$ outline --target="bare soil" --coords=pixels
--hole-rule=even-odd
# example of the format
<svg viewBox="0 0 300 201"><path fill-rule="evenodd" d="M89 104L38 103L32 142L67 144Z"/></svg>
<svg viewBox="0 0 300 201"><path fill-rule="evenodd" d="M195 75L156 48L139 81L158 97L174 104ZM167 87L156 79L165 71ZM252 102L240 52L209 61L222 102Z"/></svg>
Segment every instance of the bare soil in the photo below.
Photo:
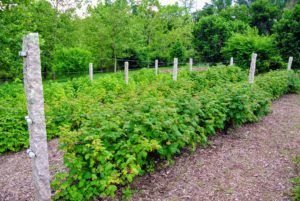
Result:
<svg viewBox="0 0 300 201"><path fill-rule="evenodd" d="M248 124L236 129L231 130L228 135L220 135L216 136L211 139L211 145L205 149L197 149L193 154L185 153L175 159L174 165L158 170L154 173L137 178L131 186L135 193L132 198L133 201L143 200L153 200L157 201L162 200L196 200L194 201L216 200L220 201L235 200L247 201L248 200L262 200L266 201L289 200L291 184L288 180L295 175L294 166L292 160L295 156L300 154L300 95L287 95L272 104L272 112L258 123ZM17 153L11 153L0 156L0 201L27 201L34 200L33 189L31 178L31 164L29 159L24 151ZM57 138L48 143L49 149L50 170L52 176L63 168L62 159L62 154L57 148Z"/></svg>

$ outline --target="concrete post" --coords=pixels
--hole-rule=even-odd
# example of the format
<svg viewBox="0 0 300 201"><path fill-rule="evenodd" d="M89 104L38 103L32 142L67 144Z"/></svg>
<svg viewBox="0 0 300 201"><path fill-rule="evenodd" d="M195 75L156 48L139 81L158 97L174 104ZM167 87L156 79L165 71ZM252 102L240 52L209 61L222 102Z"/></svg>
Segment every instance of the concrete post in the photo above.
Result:
<svg viewBox="0 0 300 201"><path fill-rule="evenodd" d="M173 74L173 80L176 81L177 81L178 69L178 58L174 58Z"/></svg>
<svg viewBox="0 0 300 201"><path fill-rule="evenodd" d="M126 67L124 68L125 74L125 84L128 84L129 76L128 77L129 71L128 73L129 69L129 62L125 62L124 66Z"/></svg>
<svg viewBox="0 0 300 201"><path fill-rule="evenodd" d="M234 64L234 60L232 56L230 59L230 66L233 66Z"/></svg>
<svg viewBox="0 0 300 201"><path fill-rule="evenodd" d="M288 67L287 70L291 70L292 68L293 57L289 57L288 63Z"/></svg>
<svg viewBox="0 0 300 201"><path fill-rule="evenodd" d="M115 55L114 62L114 73L118 72L117 71L117 59Z"/></svg>
<svg viewBox="0 0 300 201"><path fill-rule="evenodd" d="M193 58L190 58L189 61L189 71L192 72L193 70Z"/></svg>
<svg viewBox="0 0 300 201"><path fill-rule="evenodd" d="M35 196L36 200L41 201L51 201L50 180L48 154L46 131L45 121L43 87L42 83L39 39L38 33L31 33L23 38L23 49L20 53L20 56L24 57L23 61L24 69L23 67L24 80L24 84L27 102L28 116L24 118L27 120L30 137L30 149L26 150L32 162L32 170L33 182L35 189Z"/></svg>
<svg viewBox="0 0 300 201"><path fill-rule="evenodd" d="M91 63L89 63L89 76L91 83L93 80L93 64Z"/></svg>
<svg viewBox="0 0 300 201"><path fill-rule="evenodd" d="M155 75L158 75L158 60L156 58L155 63Z"/></svg>
<svg viewBox="0 0 300 201"><path fill-rule="evenodd" d="M249 83L252 84L254 83L254 79L256 67L256 63L257 55L256 53L253 53L252 56L250 69L249 76Z"/></svg>

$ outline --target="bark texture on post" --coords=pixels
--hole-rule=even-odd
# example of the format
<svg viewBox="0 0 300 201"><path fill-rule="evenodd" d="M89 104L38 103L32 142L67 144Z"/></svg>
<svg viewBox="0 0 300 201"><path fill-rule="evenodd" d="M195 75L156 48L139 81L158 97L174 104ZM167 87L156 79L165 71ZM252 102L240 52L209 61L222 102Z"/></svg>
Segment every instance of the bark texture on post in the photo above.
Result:
<svg viewBox="0 0 300 201"><path fill-rule="evenodd" d="M178 69L178 58L174 58L173 74L173 80L176 81L177 81Z"/></svg>
<svg viewBox="0 0 300 201"><path fill-rule="evenodd" d="M253 53L252 56L250 69L249 76L249 83L252 84L254 83L254 79L256 67L256 63L257 55L256 53Z"/></svg>
<svg viewBox="0 0 300 201"><path fill-rule="evenodd" d="M93 79L93 65L91 62L89 65L89 74L90 80L92 83Z"/></svg>
<svg viewBox="0 0 300 201"><path fill-rule="evenodd" d="M193 58L190 58L189 61L189 71L192 72L193 70Z"/></svg>
<svg viewBox="0 0 300 201"><path fill-rule="evenodd" d="M125 84L128 84L129 76L128 77L129 71L128 73L129 69L129 62L125 62L125 69L124 67L125 75Z"/></svg>
<svg viewBox="0 0 300 201"><path fill-rule="evenodd" d="M158 60L155 60L155 75L158 75Z"/></svg>
<svg viewBox="0 0 300 201"><path fill-rule="evenodd" d="M49 166L48 153L45 119L44 108L44 101L42 80L41 71L40 51L39 44L39 38L38 33L31 33L24 37L23 42L23 48L21 56L25 57L23 62L24 66L23 72L24 76L24 84L27 102L28 116L26 119L28 123L28 127L30 135L30 149L28 152L32 162L32 169L33 181L35 189L35 194L36 200L41 201L47 201L51 199Z"/></svg>
<svg viewBox="0 0 300 201"><path fill-rule="evenodd" d="M289 57L288 63L288 67L287 70L291 70L292 68L293 57Z"/></svg>
<svg viewBox="0 0 300 201"><path fill-rule="evenodd" d="M233 66L234 64L234 60L232 56L230 59L230 66Z"/></svg>

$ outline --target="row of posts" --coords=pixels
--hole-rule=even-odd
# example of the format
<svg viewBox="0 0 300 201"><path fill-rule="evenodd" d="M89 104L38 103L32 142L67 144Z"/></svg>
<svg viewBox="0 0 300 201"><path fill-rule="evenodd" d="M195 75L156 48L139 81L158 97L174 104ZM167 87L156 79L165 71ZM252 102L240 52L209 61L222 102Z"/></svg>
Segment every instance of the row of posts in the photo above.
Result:
<svg viewBox="0 0 300 201"><path fill-rule="evenodd" d="M249 83L253 85L254 81L256 66L257 54L255 53L253 53L251 59L250 69L249 76ZM178 58L174 58L173 68L173 72L172 79L175 81L177 81L178 73ZM125 82L127 85L129 82L129 62L125 62L124 66ZM93 65L91 62L89 65L89 76L91 81L93 81ZM292 67L293 57L289 57L288 64L288 70L291 70ZM193 58L190 58L189 61L189 71L192 72L193 70ZM158 75L158 61L156 58L155 63L155 75ZM233 57L231 57L229 66L233 66L234 65L234 61Z"/></svg>
<svg viewBox="0 0 300 201"><path fill-rule="evenodd" d="M37 33L31 33L24 37L22 50L19 54L23 57L24 72L24 84L26 96L28 114L25 118L27 122L30 136L30 149L27 150L28 155L31 159L32 163L32 172L33 182L35 189L35 196L36 200L51 201L50 179L48 155L47 140L44 109L44 101L42 80L39 41L39 37ZM249 83L253 84L256 65L257 54L253 53L251 63L249 78ZM178 59L174 58L173 79L176 82L178 73ZM125 61L125 83L128 84L128 77L129 63ZM93 65L89 64L89 75L92 82L93 79ZM289 57L288 70L291 70L293 57ZM193 71L193 59L190 59L189 64L190 71ZM155 62L155 74L158 75L158 59ZM233 65L233 58L231 58L230 65Z"/></svg>

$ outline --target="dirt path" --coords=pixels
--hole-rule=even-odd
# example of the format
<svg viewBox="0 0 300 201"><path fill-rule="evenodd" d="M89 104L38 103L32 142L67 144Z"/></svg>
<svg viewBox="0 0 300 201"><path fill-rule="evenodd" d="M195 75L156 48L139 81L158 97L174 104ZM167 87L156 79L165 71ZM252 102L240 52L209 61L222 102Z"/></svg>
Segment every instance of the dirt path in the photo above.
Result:
<svg viewBox="0 0 300 201"><path fill-rule="evenodd" d="M211 148L205 149L199 149L192 155L185 154L177 158L175 164L171 167L147 176L139 178L133 185L137 190L132 200L153 200L157 201L162 200L181 200L210 201L214 200L219 201L237 200L246 201L260 200L267 201L288 200L288 195L291 187L289 180L294 174L293 170L294 166L291 160L296 154L300 154L300 95L288 95L273 103L272 109L272 113L267 116L257 123L253 124L249 124L234 130L227 136L219 136L212 140L212 144Z"/></svg>
<svg viewBox="0 0 300 201"><path fill-rule="evenodd" d="M291 160L296 154L300 154L300 95L288 95L273 103L272 110L273 112L259 122L254 124L249 124L234 130L227 136L218 136L213 139L211 147L206 149L199 149L194 153L190 155L186 153L176 159L174 165L149 175L138 178L132 185L136 192L131 200L156 200L196 200L194 201L216 200L220 201L235 200L247 201L248 200L268 200L272 201L281 200L288 200L288 195L290 187L289 179L294 175L293 164ZM25 201L33 200L33 188L31 180L31 168L30 161L24 151L14 154L9 154L0 156L0 201ZM52 176L62 165L62 154L57 151L57 140L54 140L49 143L50 154L50 167Z"/></svg>
<svg viewBox="0 0 300 201"><path fill-rule="evenodd" d="M29 201L34 200L34 196L33 191L34 189L31 178L31 162L25 151L20 152L8 154L6 155L0 156L0 201ZM59 140L55 139L48 143L49 155L50 165L49 167L52 178L56 172L60 171L63 166L63 159L62 161L63 156L61 152L57 150L58 141Z"/></svg>

